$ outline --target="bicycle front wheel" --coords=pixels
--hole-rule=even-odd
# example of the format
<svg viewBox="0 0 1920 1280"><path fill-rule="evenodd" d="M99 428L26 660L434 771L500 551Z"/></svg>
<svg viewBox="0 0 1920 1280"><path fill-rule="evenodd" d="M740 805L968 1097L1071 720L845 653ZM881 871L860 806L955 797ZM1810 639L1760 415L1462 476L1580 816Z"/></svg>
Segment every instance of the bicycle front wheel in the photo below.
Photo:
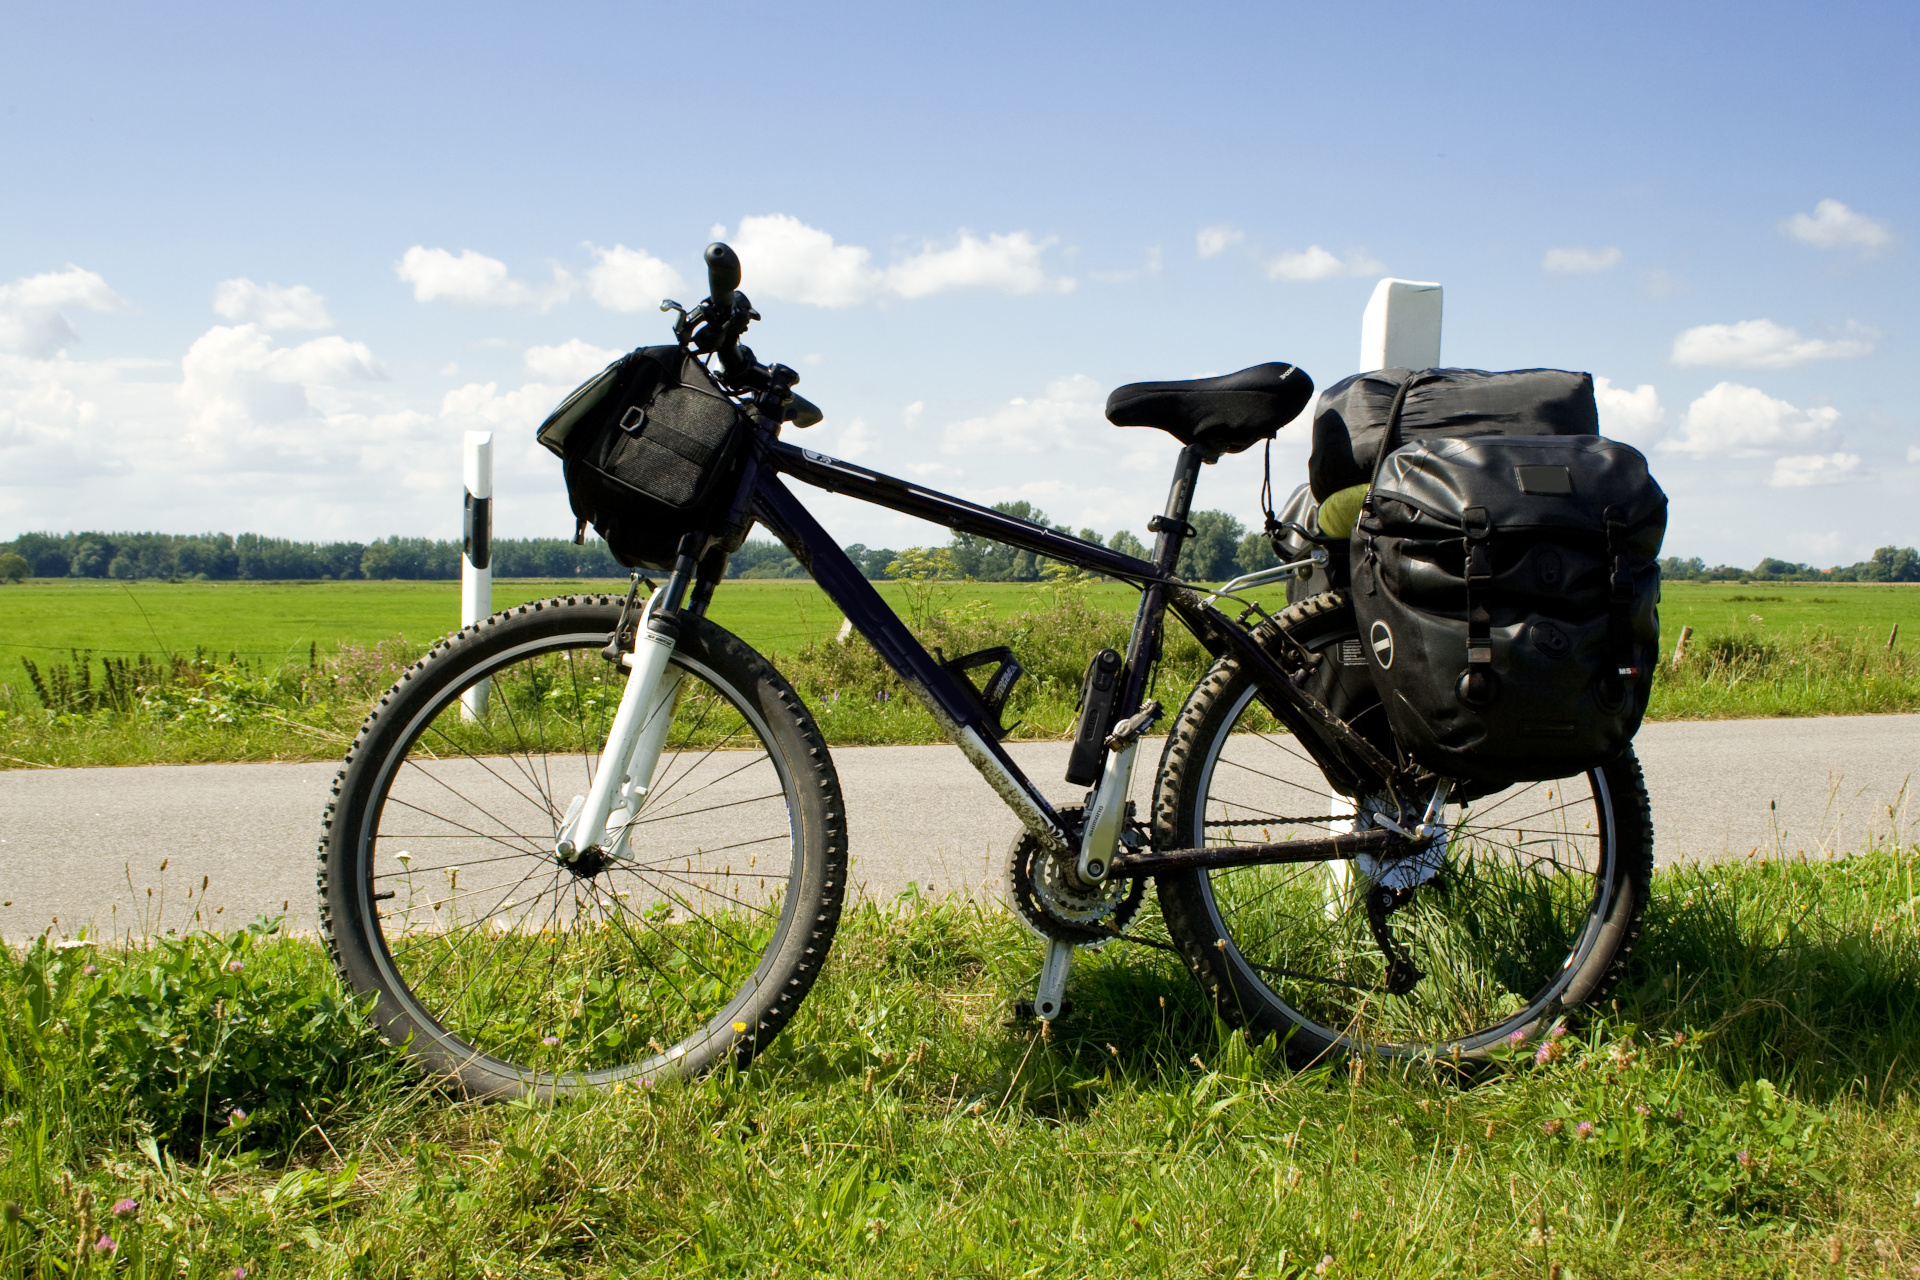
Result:
<svg viewBox="0 0 1920 1280"><path fill-rule="evenodd" d="M1619 978L1645 903L1651 871L1651 815L1640 769L1630 751L1590 772L1552 781L1486 786L1455 785L1441 819L1452 835L1435 859L1370 867L1365 861L1253 866L1159 877L1158 893L1169 934L1224 1018L1256 1033L1287 1035L1289 1058L1301 1065L1335 1051L1476 1058L1516 1035L1522 1044L1548 1031L1560 1014L1601 999ZM1224 659L1198 685L1171 731L1156 800L1156 842L1168 848L1323 838L1355 812L1353 801L1334 794L1308 753L1264 709L1252 674ZM1321 656L1307 687L1330 710L1391 754L1393 745L1344 593L1328 593L1297 603L1264 627ZM1366 904L1375 885L1413 890L1385 919L1389 943L1421 976L1400 991Z"/></svg>
<svg viewBox="0 0 1920 1280"><path fill-rule="evenodd" d="M477 1097L553 1095L699 1072L730 1056L744 1062L791 1018L825 961L844 895L846 848L838 780L816 726L784 678L739 639L703 619L685 618L668 675L680 681L672 726L645 803L612 853L564 865L554 854L558 828L573 798L589 791L627 674L600 656L620 612L617 599L601 596L524 604L462 631L405 674L370 715L337 779L320 849L320 915L340 973L355 991L376 994L373 1015L385 1035Z"/></svg>

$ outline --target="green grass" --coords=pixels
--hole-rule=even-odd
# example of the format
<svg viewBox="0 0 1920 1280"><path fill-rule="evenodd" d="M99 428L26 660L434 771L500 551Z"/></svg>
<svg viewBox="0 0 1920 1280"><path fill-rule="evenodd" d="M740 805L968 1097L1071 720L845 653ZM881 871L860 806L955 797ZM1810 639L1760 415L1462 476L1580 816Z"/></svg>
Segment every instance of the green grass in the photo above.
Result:
<svg viewBox="0 0 1920 1280"><path fill-rule="evenodd" d="M444 631L457 611L458 585L445 583L121 583L57 580L0 588L0 612L8 621L0 647L0 767L337 758L375 695ZM1920 675L1911 656L1920 628L1920 587L1885 585L1672 583L1662 603L1664 652L1648 717L1656 720L1920 711ZM1006 642L1028 667L1006 714L1019 738L1056 738L1070 733L1081 673L1094 648L1124 645L1137 596L1122 585L946 584L927 590L886 582L878 588L927 641L950 656ZM778 661L836 745L940 742L936 726L861 641L838 643L841 614L811 582L736 581L723 584L711 608L714 619ZM101 662L167 664L166 653L191 668L172 694L134 712L142 697L101 698ZM1175 622L1154 695L1175 706L1204 669L1203 654ZM619 590L621 584L512 580L495 584L496 607L577 590ZM19 660L32 661L57 695L56 667L77 683L74 651L89 652L88 691L44 706ZM1675 666L1671 651L1684 625L1694 628L1684 660ZM1904 639L1887 647L1896 624Z"/></svg>
<svg viewBox="0 0 1920 1280"><path fill-rule="evenodd" d="M820 984L788 1029L749 1071L552 1107L463 1104L416 1080L368 1040L311 941L256 933L8 951L0 976L0 1272L10 1275L353 1276L1309 1276L1436 1276L1908 1275L1920 1245L1920 924L1920 847L1816 864L1755 861L1661 872L1630 978L1603 1012L1548 1048L1461 1081L1442 1065L1285 1072L1271 1046L1252 1046L1215 1024L1185 973L1165 954L1117 945L1082 959L1068 992L1076 1010L1047 1036L1005 1018L1034 980L1039 948L1001 913L913 900L851 912Z"/></svg>

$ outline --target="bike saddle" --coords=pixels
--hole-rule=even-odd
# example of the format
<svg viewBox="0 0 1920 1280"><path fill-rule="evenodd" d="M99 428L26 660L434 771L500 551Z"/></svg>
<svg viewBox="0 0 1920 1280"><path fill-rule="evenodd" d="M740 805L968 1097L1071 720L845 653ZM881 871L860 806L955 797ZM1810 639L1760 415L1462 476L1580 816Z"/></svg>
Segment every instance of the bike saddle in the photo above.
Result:
<svg viewBox="0 0 1920 1280"><path fill-rule="evenodd" d="M1123 385L1109 396L1105 410L1108 420L1118 426L1144 426L1162 429L1187 445L1197 445L1213 454L1236 453L1261 440L1269 439L1303 410L1314 392L1309 375L1288 363L1270 362L1218 377L1177 381L1145 382Z"/></svg>

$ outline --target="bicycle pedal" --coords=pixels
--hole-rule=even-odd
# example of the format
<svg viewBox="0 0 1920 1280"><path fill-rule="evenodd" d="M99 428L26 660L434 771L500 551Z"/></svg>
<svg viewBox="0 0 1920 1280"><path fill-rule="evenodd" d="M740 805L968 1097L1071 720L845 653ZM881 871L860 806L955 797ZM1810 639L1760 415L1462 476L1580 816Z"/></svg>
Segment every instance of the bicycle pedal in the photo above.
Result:
<svg viewBox="0 0 1920 1280"><path fill-rule="evenodd" d="M1038 1021L1033 1000L1021 999L1013 1003L1012 1015L1006 1025L1014 1026L1027 1022ZM1069 1000L1062 1000L1060 1011L1054 1020L1056 1022L1066 1018L1073 1012L1073 1003Z"/></svg>

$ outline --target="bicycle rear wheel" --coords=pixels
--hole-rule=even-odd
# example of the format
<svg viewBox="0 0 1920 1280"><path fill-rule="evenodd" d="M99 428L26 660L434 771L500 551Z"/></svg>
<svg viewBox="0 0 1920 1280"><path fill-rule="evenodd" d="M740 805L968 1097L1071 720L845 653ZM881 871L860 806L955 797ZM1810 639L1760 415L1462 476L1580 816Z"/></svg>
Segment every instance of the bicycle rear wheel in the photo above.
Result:
<svg viewBox="0 0 1920 1280"><path fill-rule="evenodd" d="M553 853L559 824L573 798L588 791L627 675L599 655L620 613L617 599L589 596L522 605L459 633L406 673L369 716L336 782L320 848L321 921L341 974L355 990L375 994L374 1016L385 1035L474 1096L552 1095L702 1071L729 1056L743 1062L785 1025L817 977L839 917L845 880L844 820L836 774L813 721L780 674L737 638L703 619L685 618L669 673L682 679L673 724L645 804L612 854L565 865Z"/></svg>
<svg viewBox="0 0 1920 1280"><path fill-rule="evenodd" d="M1344 862L1243 867L1159 877L1158 898L1174 944L1226 1019L1260 1034L1287 1035L1289 1058L1301 1065L1337 1050L1474 1058L1517 1033L1523 1043L1545 1032L1561 1013L1601 999L1618 979L1638 927L1651 873L1652 825L1641 769L1629 751L1591 772L1556 781L1455 788L1441 819L1452 831L1443 856L1424 865L1407 858L1399 869ZM1248 844L1323 837L1354 804L1334 794L1300 742L1281 730L1259 701L1254 677L1231 660L1222 660L1192 693L1169 737L1156 799L1156 843L1165 848ZM1332 711L1391 754L1383 707L1374 693L1347 598L1337 591L1296 603L1263 628L1276 643L1279 630L1321 658L1306 687ZM1389 961L1366 912L1367 891L1395 874L1417 883L1408 899L1387 917L1391 940L1422 977L1403 993L1390 990Z"/></svg>

